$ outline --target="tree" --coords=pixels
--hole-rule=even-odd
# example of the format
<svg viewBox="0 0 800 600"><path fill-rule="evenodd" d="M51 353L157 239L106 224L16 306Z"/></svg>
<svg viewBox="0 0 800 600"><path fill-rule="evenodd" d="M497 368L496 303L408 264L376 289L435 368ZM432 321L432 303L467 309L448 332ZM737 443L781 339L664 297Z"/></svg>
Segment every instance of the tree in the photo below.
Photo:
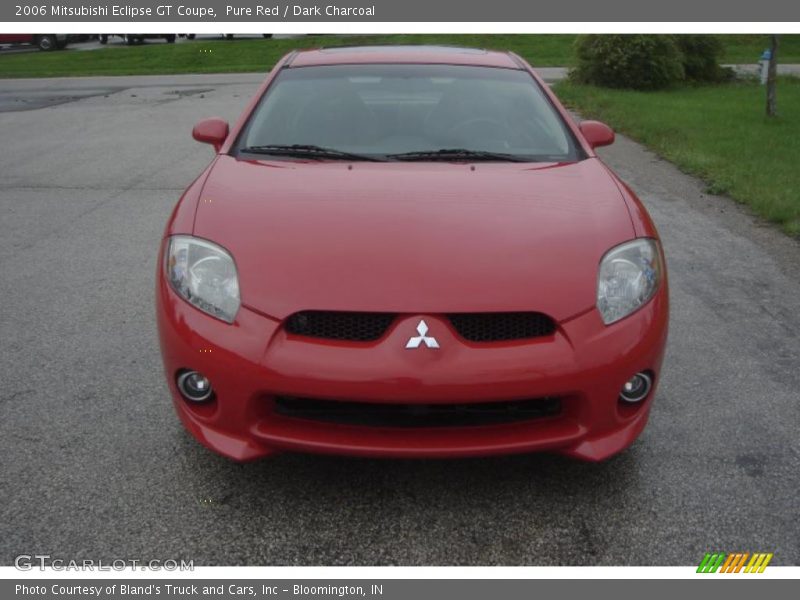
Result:
<svg viewBox="0 0 800 600"><path fill-rule="evenodd" d="M768 71L766 89L767 93L766 98L766 112L768 117L777 117L777 99L776 95L777 69L778 35L770 35L770 57L768 67Z"/></svg>

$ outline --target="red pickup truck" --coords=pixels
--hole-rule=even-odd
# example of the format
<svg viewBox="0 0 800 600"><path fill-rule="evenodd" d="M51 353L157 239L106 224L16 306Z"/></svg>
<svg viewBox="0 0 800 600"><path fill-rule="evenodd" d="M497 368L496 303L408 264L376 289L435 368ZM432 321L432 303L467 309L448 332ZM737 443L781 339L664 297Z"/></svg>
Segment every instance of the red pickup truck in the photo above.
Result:
<svg viewBox="0 0 800 600"><path fill-rule="evenodd" d="M63 34L4 34L0 33L0 44L11 44L16 45L27 44L36 45L41 50L48 51L65 48L67 41L67 35Z"/></svg>

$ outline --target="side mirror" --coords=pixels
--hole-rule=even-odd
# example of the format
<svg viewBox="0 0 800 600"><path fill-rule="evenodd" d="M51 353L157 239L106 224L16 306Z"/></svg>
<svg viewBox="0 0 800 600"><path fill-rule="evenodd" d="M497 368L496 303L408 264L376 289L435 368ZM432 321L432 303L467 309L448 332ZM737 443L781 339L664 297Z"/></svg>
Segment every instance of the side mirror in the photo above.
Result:
<svg viewBox="0 0 800 600"><path fill-rule="evenodd" d="M602 122L590 120L586 120L579 123L579 129L592 148L609 145L613 143L615 139L615 133L611 128Z"/></svg>
<svg viewBox="0 0 800 600"><path fill-rule="evenodd" d="M215 150L218 152L228 135L229 127L227 121L215 117L202 120L195 125L192 131L192 135L195 140L204 143L212 144Z"/></svg>

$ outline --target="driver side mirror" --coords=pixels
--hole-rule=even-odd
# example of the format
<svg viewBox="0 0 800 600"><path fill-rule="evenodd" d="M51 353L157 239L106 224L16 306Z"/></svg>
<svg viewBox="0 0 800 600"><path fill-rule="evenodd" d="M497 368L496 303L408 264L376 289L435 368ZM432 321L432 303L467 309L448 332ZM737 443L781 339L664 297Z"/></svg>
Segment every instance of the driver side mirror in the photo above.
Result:
<svg viewBox="0 0 800 600"><path fill-rule="evenodd" d="M229 132L229 127L228 122L220 118L215 117L202 120L195 125L192 131L192 135L195 140L204 143L212 144L216 152L219 150L227 137Z"/></svg>
<svg viewBox="0 0 800 600"><path fill-rule="evenodd" d="M592 148L609 145L613 143L615 139L615 133L611 128L602 122L590 120L586 120L579 123L579 129Z"/></svg>

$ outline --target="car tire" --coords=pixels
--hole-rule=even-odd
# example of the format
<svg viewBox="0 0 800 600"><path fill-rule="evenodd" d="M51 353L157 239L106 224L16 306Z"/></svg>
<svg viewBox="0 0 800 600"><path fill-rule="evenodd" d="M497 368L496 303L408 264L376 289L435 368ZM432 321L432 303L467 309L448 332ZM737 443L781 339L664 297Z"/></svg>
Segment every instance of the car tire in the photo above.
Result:
<svg viewBox="0 0 800 600"><path fill-rule="evenodd" d="M271 39L273 36L273 34L262 34L265 39Z"/></svg>
<svg viewBox="0 0 800 600"><path fill-rule="evenodd" d="M176 35L174 34L172 34L170 35L165 36L166 42L171 44L176 42Z"/></svg>
<svg viewBox="0 0 800 600"><path fill-rule="evenodd" d="M42 35L37 38L36 43L39 49L43 51L51 51L57 49L58 45L56 37L53 35Z"/></svg>
<svg viewBox="0 0 800 600"><path fill-rule="evenodd" d="M228 40L232 40L234 37L234 35L232 34L225 34L225 39Z"/></svg>
<svg viewBox="0 0 800 600"><path fill-rule="evenodd" d="M104 45L108 43L108 38L109 36L105 34L103 34L99 36L99 43Z"/></svg>
<svg viewBox="0 0 800 600"><path fill-rule="evenodd" d="M125 38L127 45L134 45L136 42L136 38L132 36L128 35L126 35Z"/></svg>
<svg viewBox="0 0 800 600"><path fill-rule="evenodd" d="M196 34L186 34L186 38L189 40L194 40L196 36Z"/></svg>

